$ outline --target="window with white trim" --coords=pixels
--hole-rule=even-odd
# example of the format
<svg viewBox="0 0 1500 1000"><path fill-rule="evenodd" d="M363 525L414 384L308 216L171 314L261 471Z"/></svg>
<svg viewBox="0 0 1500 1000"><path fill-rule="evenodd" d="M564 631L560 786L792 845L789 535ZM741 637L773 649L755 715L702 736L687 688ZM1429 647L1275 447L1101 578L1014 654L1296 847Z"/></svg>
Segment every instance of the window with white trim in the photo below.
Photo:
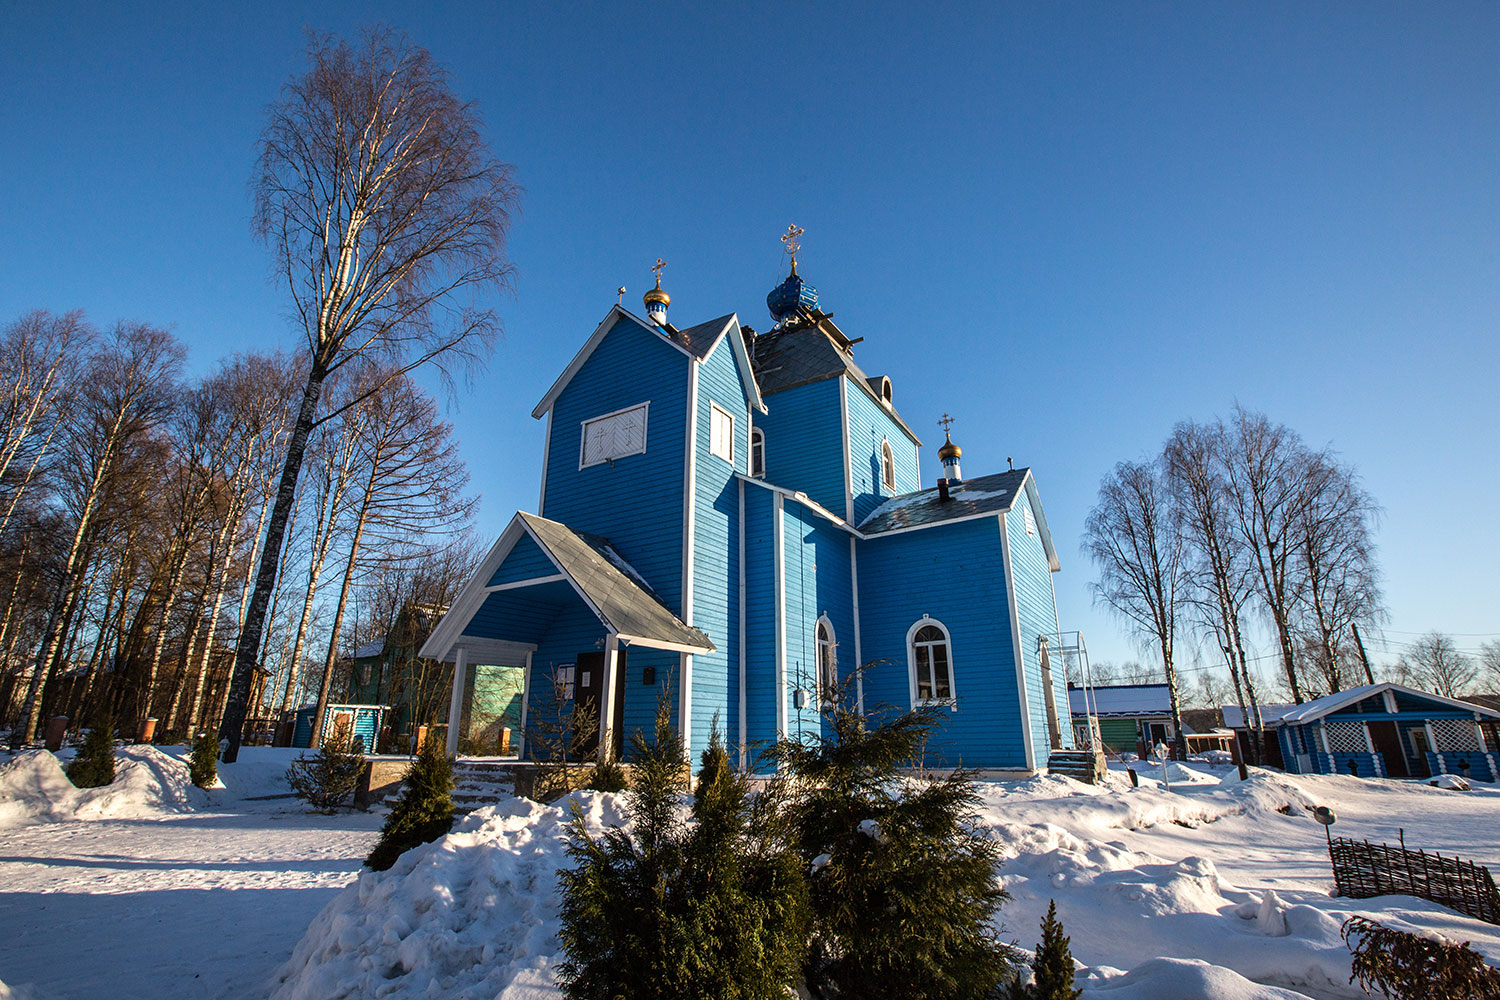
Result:
<svg viewBox="0 0 1500 1000"><path fill-rule="evenodd" d="M573 699L575 686L575 664L569 663L558 667L556 671L555 685L559 697L564 701Z"/></svg>
<svg viewBox="0 0 1500 1000"><path fill-rule="evenodd" d="M953 677L950 639L946 628L935 619L925 618L913 625L908 638L909 665L911 672L912 695L914 704L951 703L953 699Z"/></svg>
<svg viewBox="0 0 1500 1000"><path fill-rule="evenodd" d="M816 647L817 679L820 701L825 707L832 705L837 694L838 683L835 639L831 623L825 615L818 620L815 635Z"/></svg>
<svg viewBox="0 0 1500 1000"><path fill-rule="evenodd" d="M749 472L752 477L763 478L765 474L765 442L763 429L753 427L750 438L750 455Z"/></svg>
<svg viewBox="0 0 1500 1000"><path fill-rule="evenodd" d="M1037 528L1036 520L1029 504L1023 506L1023 519L1026 532L1029 535L1035 535Z"/></svg>
<svg viewBox="0 0 1500 1000"><path fill-rule="evenodd" d="M634 455L645 453L648 402L587 420L582 423L582 435L580 457L580 469Z"/></svg>
<svg viewBox="0 0 1500 1000"><path fill-rule="evenodd" d="M717 404L710 402L710 450L712 454L731 463L734 461L734 419L732 415Z"/></svg>
<svg viewBox="0 0 1500 1000"><path fill-rule="evenodd" d="M881 450L881 468L882 482L886 489L894 493L896 489L896 477L893 451L888 441L882 441Z"/></svg>

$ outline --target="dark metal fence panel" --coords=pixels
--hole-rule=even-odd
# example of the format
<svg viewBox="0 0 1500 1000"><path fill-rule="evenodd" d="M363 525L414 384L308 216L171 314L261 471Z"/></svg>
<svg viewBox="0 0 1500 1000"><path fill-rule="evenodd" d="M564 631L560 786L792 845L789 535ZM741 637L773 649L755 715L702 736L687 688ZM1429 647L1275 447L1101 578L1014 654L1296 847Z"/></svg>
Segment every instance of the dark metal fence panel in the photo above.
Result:
<svg viewBox="0 0 1500 1000"><path fill-rule="evenodd" d="M1335 895L1353 898L1364 898L1392 894L1403 894L1425 899L1493 924L1500 924L1500 893L1487 868L1461 859L1405 849L1335 837L1329 847L1335 882Z"/></svg>

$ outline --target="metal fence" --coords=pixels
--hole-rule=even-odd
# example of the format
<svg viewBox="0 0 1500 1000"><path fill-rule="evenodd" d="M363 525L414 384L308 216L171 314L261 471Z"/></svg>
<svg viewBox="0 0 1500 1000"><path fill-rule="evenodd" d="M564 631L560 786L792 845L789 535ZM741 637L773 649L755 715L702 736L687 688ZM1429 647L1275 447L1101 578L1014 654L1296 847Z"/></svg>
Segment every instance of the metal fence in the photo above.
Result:
<svg viewBox="0 0 1500 1000"><path fill-rule="evenodd" d="M1392 894L1410 895L1431 901L1492 924L1500 924L1500 893L1487 868L1461 859L1385 845L1334 837L1329 847L1335 882L1335 896L1363 898Z"/></svg>

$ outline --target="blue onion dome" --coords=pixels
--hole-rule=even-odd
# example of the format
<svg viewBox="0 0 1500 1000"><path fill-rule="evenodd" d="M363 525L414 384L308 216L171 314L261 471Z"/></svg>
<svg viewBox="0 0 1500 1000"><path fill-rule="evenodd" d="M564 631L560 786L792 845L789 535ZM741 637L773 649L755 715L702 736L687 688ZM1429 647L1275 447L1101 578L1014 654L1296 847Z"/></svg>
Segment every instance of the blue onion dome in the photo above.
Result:
<svg viewBox="0 0 1500 1000"><path fill-rule="evenodd" d="M793 313L799 305L813 311L818 305L818 294L815 288L807 284L797 272L794 261L789 276L767 295L767 305L773 320L778 324Z"/></svg>

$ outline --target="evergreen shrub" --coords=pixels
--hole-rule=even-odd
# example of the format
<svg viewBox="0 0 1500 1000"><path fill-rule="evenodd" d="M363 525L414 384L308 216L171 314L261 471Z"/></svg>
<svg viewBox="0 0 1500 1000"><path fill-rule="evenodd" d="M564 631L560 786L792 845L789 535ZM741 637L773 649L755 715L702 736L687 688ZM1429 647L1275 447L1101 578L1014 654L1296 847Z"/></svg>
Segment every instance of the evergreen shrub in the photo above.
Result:
<svg viewBox="0 0 1500 1000"><path fill-rule="evenodd" d="M1051 900L1047 914L1041 922L1041 939L1031 963L1033 982L1029 987L1018 975L1007 995L1007 1000L1080 1000L1083 991L1074 987L1074 964L1070 948L1070 941L1056 917L1055 900Z"/></svg>
<svg viewBox="0 0 1500 1000"><path fill-rule="evenodd" d="M569 848L577 867L558 872L562 888L562 939L568 956L559 968L564 995L575 1000L611 1000L618 997L723 1000L783 1000L797 977L807 926L807 897L800 859L754 822L746 781L733 773L716 724L705 752L689 823L682 807L682 779L686 760L683 746L664 708L658 713L652 742L638 732L632 738L633 780L625 799L634 833L612 828L596 838L588 832L581 812L575 810Z"/></svg>
<svg viewBox="0 0 1500 1000"><path fill-rule="evenodd" d="M992 924L1007 894L997 886L999 847L976 822L979 799L973 773L959 768L939 779L923 772L921 757L940 716L930 708L901 713L891 710L867 717L852 710L846 692L825 711L824 734L780 741L769 753L778 773L764 794L807 866L812 908L811 939L803 968L807 986L816 996L867 999L889 997L965 1000L991 997L1014 977L1012 949L998 938Z"/></svg>
<svg viewBox="0 0 1500 1000"><path fill-rule="evenodd" d="M364 864L377 872L389 869L406 850L436 840L450 831L454 818L454 807L451 797L454 781L452 764L441 741L429 737L404 775L401 796L383 826L380 839Z"/></svg>
<svg viewBox="0 0 1500 1000"><path fill-rule="evenodd" d="M98 719L90 730L66 773L74 785L80 788L101 787L112 783L115 777L115 762L114 746L115 730L112 716L105 714Z"/></svg>
<svg viewBox="0 0 1500 1000"><path fill-rule="evenodd" d="M189 761L190 777L195 786L206 789L213 786L217 778L217 757L219 750L219 742L217 737L212 731L204 730L193 740Z"/></svg>
<svg viewBox="0 0 1500 1000"><path fill-rule="evenodd" d="M1431 997L1446 1000L1493 1000L1500 997L1500 971L1486 963L1484 957L1465 944L1440 941L1389 928L1363 917L1355 916L1345 921L1340 931L1353 956L1350 983L1357 982L1367 994L1376 988L1395 1000L1426 1000Z"/></svg>
<svg viewBox="0 0 1500 1000"><path fill-rule="evenodd" d="M311 757L304 755L293 761L286 773L286 777L296 796L320 811L331 812L353 792L365 764L364 755L353 748L348 725L342 725L326 738L318 752Z"/></svg>

